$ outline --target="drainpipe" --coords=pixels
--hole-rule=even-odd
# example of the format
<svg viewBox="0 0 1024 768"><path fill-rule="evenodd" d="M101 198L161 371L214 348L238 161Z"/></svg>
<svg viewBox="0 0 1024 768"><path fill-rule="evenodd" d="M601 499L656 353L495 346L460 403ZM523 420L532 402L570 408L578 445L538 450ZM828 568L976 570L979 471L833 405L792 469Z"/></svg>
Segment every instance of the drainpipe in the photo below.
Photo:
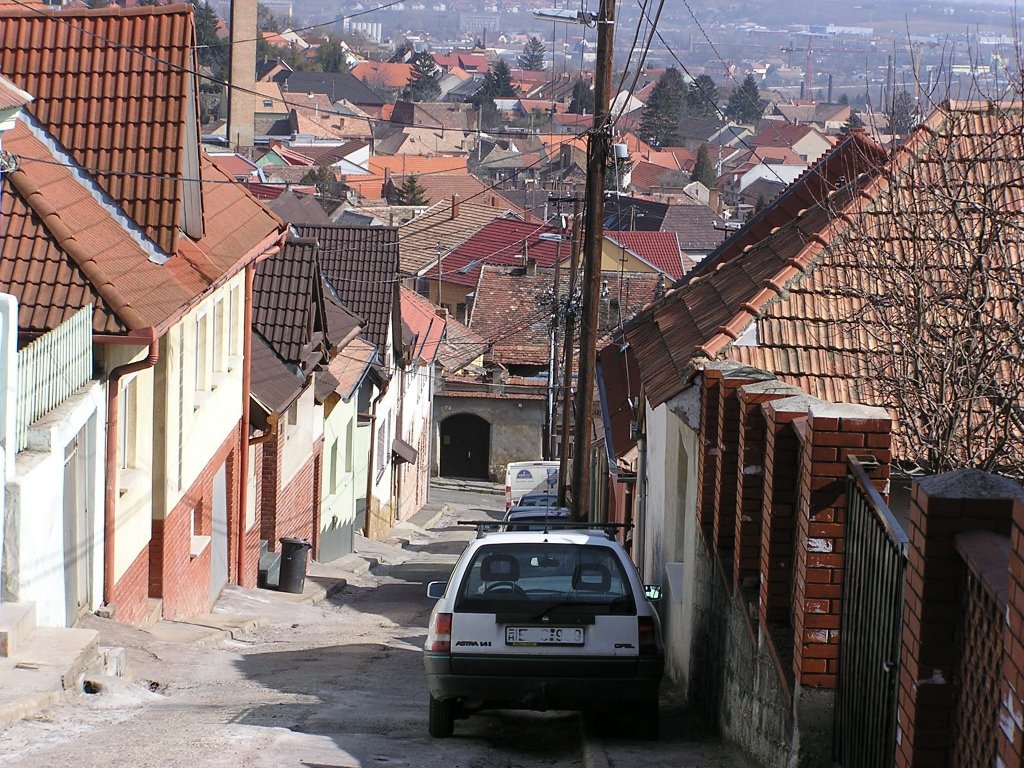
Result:
<svg viewBox="0 0 1024 768"><path fill-rule="evenodd" d="M109 372L107 384L107 399L105 461L104 525L104 551L103 596L104 603L108 605L112 602L112 595L114 584L115 530L115 513L118 448L119 382L125 375L154 367L159 359L159 341L155 327L151 327L138 332L149 337L149 355L143 360L132 362L115 368Z"/></svg>
<svg viewBox="0 0 1024 768"><path fill-rule="evenodd" d="M634 554L636 565L645 579L646 540L645 542L646 530L647 483L647 453L646 430L644 424L637 437L638 460L636 477L637 513L634 523L635 528L634 545Z"/></svg>

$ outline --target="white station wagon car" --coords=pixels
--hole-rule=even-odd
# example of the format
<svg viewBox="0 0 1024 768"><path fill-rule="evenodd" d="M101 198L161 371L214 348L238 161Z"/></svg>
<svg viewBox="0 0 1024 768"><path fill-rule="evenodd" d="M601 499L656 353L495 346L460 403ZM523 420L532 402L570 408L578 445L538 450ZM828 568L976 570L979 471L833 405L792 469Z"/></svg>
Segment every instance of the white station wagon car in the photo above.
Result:
<svg viewBox="0 0 1024 768"><path fill-rule="evenodd" d="M630 713L642 737L657 737L659 686L665 664L659 618L647 595L658 593L657 587L645 588L623 548L601 530L550 530L487 533L471 542L458 561L448 582L431 582L427 595L438 599L431 616L424 658L429 687L429 733L436 737L452 736L455 719L483 709L602 709Z"/></svg>

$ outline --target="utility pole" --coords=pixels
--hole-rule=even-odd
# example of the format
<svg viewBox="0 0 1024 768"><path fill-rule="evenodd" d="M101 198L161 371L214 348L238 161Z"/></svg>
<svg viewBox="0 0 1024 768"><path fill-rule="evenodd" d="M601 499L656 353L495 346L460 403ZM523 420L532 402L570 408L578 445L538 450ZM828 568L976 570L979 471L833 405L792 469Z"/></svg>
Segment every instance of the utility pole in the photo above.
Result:
<svg viewBox="0 0 1024 768"><path fill-rule="evenodd" d="M580 335L580 368L578 380L572 483L571 515L574 520L585 521L589 518L590 488L591 484L589 451L591 443L599 311L599 299L601 284L601 247L603 239L603 223L605 172L610 137L609 106L614 38L615 0L601 0L597 21L597 56L595 76L595 103L593 129L588 142L585 224L583 248L583 290Z"/></svg>
<svg viewBox="0 0 1024 768"><path fill-rule="evenodd" d="M575 312L572 308L572 304L575 299L576 283L581 246L581 235L582 223L580 213L580 199L573 198L573 222L572 226L570 272L568 281L566 322L563 352L563 393L561 431L561 443L559 453L559 470L558 507L566 507L566 492L568 473L569 440L572 409L573 352L575 344Z"/></svg>

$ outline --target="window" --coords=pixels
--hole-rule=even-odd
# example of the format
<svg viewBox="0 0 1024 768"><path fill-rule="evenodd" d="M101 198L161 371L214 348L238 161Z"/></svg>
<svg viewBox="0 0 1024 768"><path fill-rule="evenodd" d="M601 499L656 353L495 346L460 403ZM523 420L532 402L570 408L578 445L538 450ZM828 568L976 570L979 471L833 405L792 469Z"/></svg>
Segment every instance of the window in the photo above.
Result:
<svg viewBox="0 0 1024 768"><path fill-rule="evenodd" d="M388 426L385 420L378 427L377 435L376 452L375 458L377 467L378 475L383 473L386 464L387 454L386 439L388 431Z"/></svg>
<svg viewBox="0 0 1024 768"><path fill-rule="evenodd" d="M210 363L208 349L208 318L205 313L197 318L195 345L195 391L206 391L209 387L209 367Z"/></svg>
<svg viewBox="0 0 1024 768"><path fill-rule="evenodd" d="M344 459L346 473L351 473L353 470L353 454L354 430L355 426L354 419L350 419L346 429L346 441Z"/></svg>
<svg viewBox="0 0 1024 768"><path fill-rule="evenodd" d="M121 383L118 419L119 441L119 467L125 469L134 466L135 460L137 408L137 394L136 377L132 376L129 381Z"/></svg>
<svg viewBox="0 0 1024 768"><path fill-rule="evenodd" d="M289 427L293 427L297 426L298 422L299 404L297 400L289 406L287 413L287 423Z"/></svg>
<svg viewBox="0 0 1024 768"><path fill-rule="evenodd" d="M228 324L228 354L232 357L238 357L242 355L241 335L240 330L244 324L244 318L242 292L241 287L236 287L231 290L229 297Z"/></svg>
<svg viewBox="0 0 1024 768"><path fill-rule="evenodd" d="M214 325L212 337L212 366L214 372L222 372L226 370L225 328L226 322L226 309L224 300L218 300L214 309Z"/></svg>
<svg viewBox="0 0 1024 768"><path fill-rule="evenodd" d="M332 494L336 492L339 484L339 441L336 441L331 445L329 470L330 474L330 480L329 487Z"/></svg>

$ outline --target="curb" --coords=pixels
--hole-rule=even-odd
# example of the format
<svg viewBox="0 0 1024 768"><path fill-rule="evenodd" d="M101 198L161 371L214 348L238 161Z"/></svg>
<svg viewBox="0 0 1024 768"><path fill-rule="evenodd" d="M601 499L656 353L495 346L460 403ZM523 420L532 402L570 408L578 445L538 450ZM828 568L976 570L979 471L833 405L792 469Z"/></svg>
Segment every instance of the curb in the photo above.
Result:
<svg viewBox="0 0 1024 768"><path fill-rule="evenodd" d="M61 703L67 695L65 691L49 691L25 697L18 701L0 706L0 731L20 721L34 716Z"/></svg>
<svg viewBox="0 0 1024 768"><path fill-rule="evenodd" d="M580 714L579 721L582 755L584 768L611 768L602 743L591 733L591 729L587 726L585 715Z"/></svg>

